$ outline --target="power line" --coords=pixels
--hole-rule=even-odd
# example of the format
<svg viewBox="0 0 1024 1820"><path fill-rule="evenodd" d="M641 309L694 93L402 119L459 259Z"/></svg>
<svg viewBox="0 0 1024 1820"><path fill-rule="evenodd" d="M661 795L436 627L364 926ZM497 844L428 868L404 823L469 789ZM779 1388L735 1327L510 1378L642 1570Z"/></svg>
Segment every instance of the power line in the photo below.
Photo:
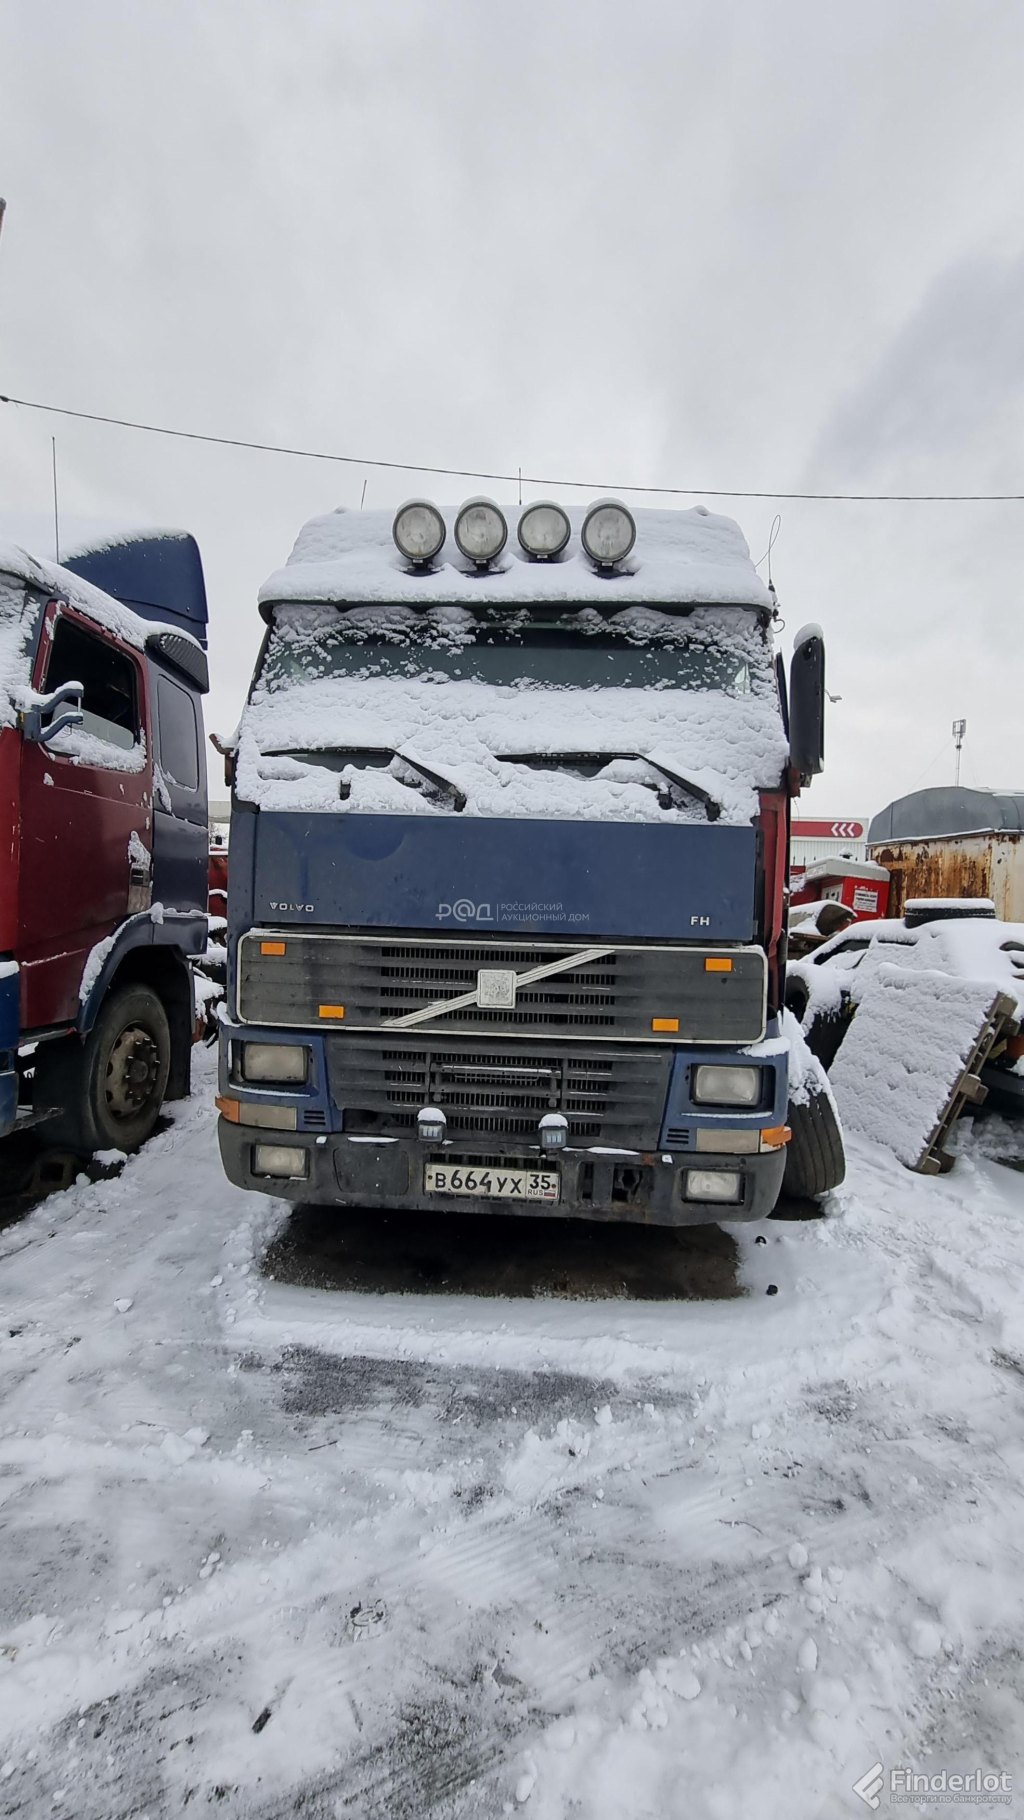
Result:
<svg viewBox="0 0 1024 1820"><path fill-rule="evenodd" d="M658 495L817 502L882 503L1023 503L1024 493L837 493L693 487L602 482L456 467L410 461L364 457L199 432L79 410L0 394L0 403L89 422L207 444L358 467L426 474L443 477L496 481L555 489L572 486L596 493L642 493Z"/></svg>

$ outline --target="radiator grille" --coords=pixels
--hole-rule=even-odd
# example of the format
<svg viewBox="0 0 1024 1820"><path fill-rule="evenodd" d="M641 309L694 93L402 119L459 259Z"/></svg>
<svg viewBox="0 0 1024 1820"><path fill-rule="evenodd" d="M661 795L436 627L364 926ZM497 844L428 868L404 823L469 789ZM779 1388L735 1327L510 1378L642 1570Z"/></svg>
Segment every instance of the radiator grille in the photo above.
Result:
<svg viewBox="0 0 1024 1820"><path fill-rule="evenodd" d="M664 1032L652 1033L652 1019L658 1018L681 1041L741 1043L759 1040L764 1030L766 959L758 948L728 949L729 970L707 969L708 950L699 947L614 945L597 953L599 943L460 939L438 941L255 931L241 940L238 953L238 1008L241 1021L279 1027L318 1026L321 1006L344 1007L344 1030L401 1031L400 1019L429 1012L408 1029L436 1036L516 1035L530 1042L538 1038L665 1042ZM514 1002L495 1008L456 1002L477 990L481 974L496 972L515 977ZM561 970L530 981L526 975L557 962Z"/></svg>
<svg viewBox="0 0 1024 1820"><path fill-rule="evenodd" d="M332 1096L344 1115L344 1130L351 1134L394 1136L415 1135L417 1113L424 1105L437 1105L447 1114L449 1139L496 1137L536 1141L538 1121L548 1112L561 1111L569 1121L570 1142L648 1149L657 1143L670 1063L667 1051L561 1051L539 1047L522 1056L515 1047L499 1051L470 1045L437 1048L421 1043L373 1045L358 1039L333 1039L328 1045L328 1073Z"/></svg>

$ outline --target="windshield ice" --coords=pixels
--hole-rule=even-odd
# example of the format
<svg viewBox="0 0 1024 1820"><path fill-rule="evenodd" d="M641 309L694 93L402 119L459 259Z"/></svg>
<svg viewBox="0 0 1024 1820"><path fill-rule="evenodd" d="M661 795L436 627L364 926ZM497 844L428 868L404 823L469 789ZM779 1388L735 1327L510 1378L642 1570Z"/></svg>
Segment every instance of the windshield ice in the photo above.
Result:
<svg viewBox="0 0 1024 1820"><path fill-rule="evenodd" d="M615 610L566 605L501 608L483 601L479 606L375 604L349 608L306 604L278 606L240 728L236 780L241 797L264 807L355 813L448 814L630 820L710 820L749 824L757 810L757 789L777 788L787 755L769 638L758 610L704 606L675 614L635 604Z"/></svg>
<svg viewBox="0 0 1024 1820"><path fill-rule="evenodd" d="M588 690L608 688L750 692L752 671L766 667L768 642L754 614L700 607L685 617L635 605L616 611L558 607L524 608L433 606L423 610L392 604L326 610L313 607L279 611L264 657L260 680L270 690L300 682L339 677L398 678L434 683L465 681L520 688Z"/></svg>

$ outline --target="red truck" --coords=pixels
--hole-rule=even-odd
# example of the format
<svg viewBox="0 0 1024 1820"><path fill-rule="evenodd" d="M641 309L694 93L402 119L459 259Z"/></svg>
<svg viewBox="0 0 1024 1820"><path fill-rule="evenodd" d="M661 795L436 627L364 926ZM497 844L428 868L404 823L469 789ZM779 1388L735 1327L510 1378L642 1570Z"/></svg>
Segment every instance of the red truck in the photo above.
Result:
<svg viewBox="0 0 1024 1820"><path fill-rule="evenodd" d="M194 1020L193 962L206 950L207 802L201 698L208 688L205 585L199 551L190 535L167 533L124 538L65 558L61 566L37 560L12 544L0 544L0 1139L27 1125L41 1124L46 1141L84 1154L106 1147L133 1149L151 1133L163 1100L188 1093Z"/></svg>

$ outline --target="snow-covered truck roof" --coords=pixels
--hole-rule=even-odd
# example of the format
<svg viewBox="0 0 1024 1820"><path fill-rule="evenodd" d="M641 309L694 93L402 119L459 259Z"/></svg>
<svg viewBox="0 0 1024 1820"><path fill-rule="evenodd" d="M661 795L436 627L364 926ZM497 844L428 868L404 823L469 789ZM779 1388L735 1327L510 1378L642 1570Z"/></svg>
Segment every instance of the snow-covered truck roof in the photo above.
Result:
<svg viewBox="0 0 1024 1820"><path fill-rule="evenodd" d="M698 801L666 809L651 788L651 758L674 767L716 800L722 822L748 826L758 812L758 788L778 788L788 750L764 628L774 604L735 522L700 509L635 512L636 540L628 557L613 574L599 573L580 548L582 510L570 511L571 538L561 558L538 563L514 548L519 509L508 510L508 544L490 568L481 573L459 553L451 534L455 513L444 514L448 536L431 569L414 573L394 545L392 512L333 512L304 526L286 566L261 589L261 609L276 627L240 725L236 781L244 797L265 808L343 813L451 813L451 803L416 794L388 769L352 768L350 790L340 791L337 773L317 763L317 751L344 745L409 753L455 782L475 815L628 820L705 819ZM652 688L542 684L524 660L522 679L502 683L448 676L439 665L442 643L472 638L473 609L541 604L579 616L580 641L613 618L624 642L729 651L745 674L743 683L672 684L667 674ZM353 641L369 636L379 616L381 639L414 649L417 666L388 675L370 647L361 674L333 670L328 647L334 624L353 622ZM597 776L581 776L560 761L567 748L608 757ZM505 755L520 750L553 762L532 772ZM273 653L287 660L275 676Z"/></svg>
<svg viewBox="0 0 1024 1820"><path fill-rule="evenodd" d="M136 649L142 650L155 632L168 632L184 639L200 654L203 648L190 633L170 623L144 617L78 574L60 564L33 556L17 544L0 540L0 575L25 583L53 598L65 600L95 622ZM76 556L93 553L91 549L75 552ZM168 537L182 535L178 533L165 533Z"/></svg>
<svg viewBox="0 0 1024 1820"><path fill-rule="evenodd" d="M418 572L397 552L392 533L395 512L338 510L310 520L300 532L285 567L270 575L258 596L265 618L277 603L522 604L541 601L610 606L641 604L660 606L727 605L771 611L774 599L754 568L746 541L736 521L698 506L683 510L635 509L636 541L627 559L611 573L599 573L583 551L580 536L585 507L567 507L572 533L563 555L548 561L531 560L517 545L516 529L521 507L503 507L510 532L502 554L482 573L458 551L452 532L456 511L442 511L449 536L432 567Z"/></svg>
<svg viewBox="0 0 1024 1820"><path fill-rule="evenodd" d="M29 685L33 623L22 610L23 584L50 598L64 600L102 628L139 651L149 649L179 667L204 691L208 686L206 654L198 640L180 626L141 615L79 575L57 563L35 557L18 544L0 539L0 725L14 724L15 702Z"/></svg>

